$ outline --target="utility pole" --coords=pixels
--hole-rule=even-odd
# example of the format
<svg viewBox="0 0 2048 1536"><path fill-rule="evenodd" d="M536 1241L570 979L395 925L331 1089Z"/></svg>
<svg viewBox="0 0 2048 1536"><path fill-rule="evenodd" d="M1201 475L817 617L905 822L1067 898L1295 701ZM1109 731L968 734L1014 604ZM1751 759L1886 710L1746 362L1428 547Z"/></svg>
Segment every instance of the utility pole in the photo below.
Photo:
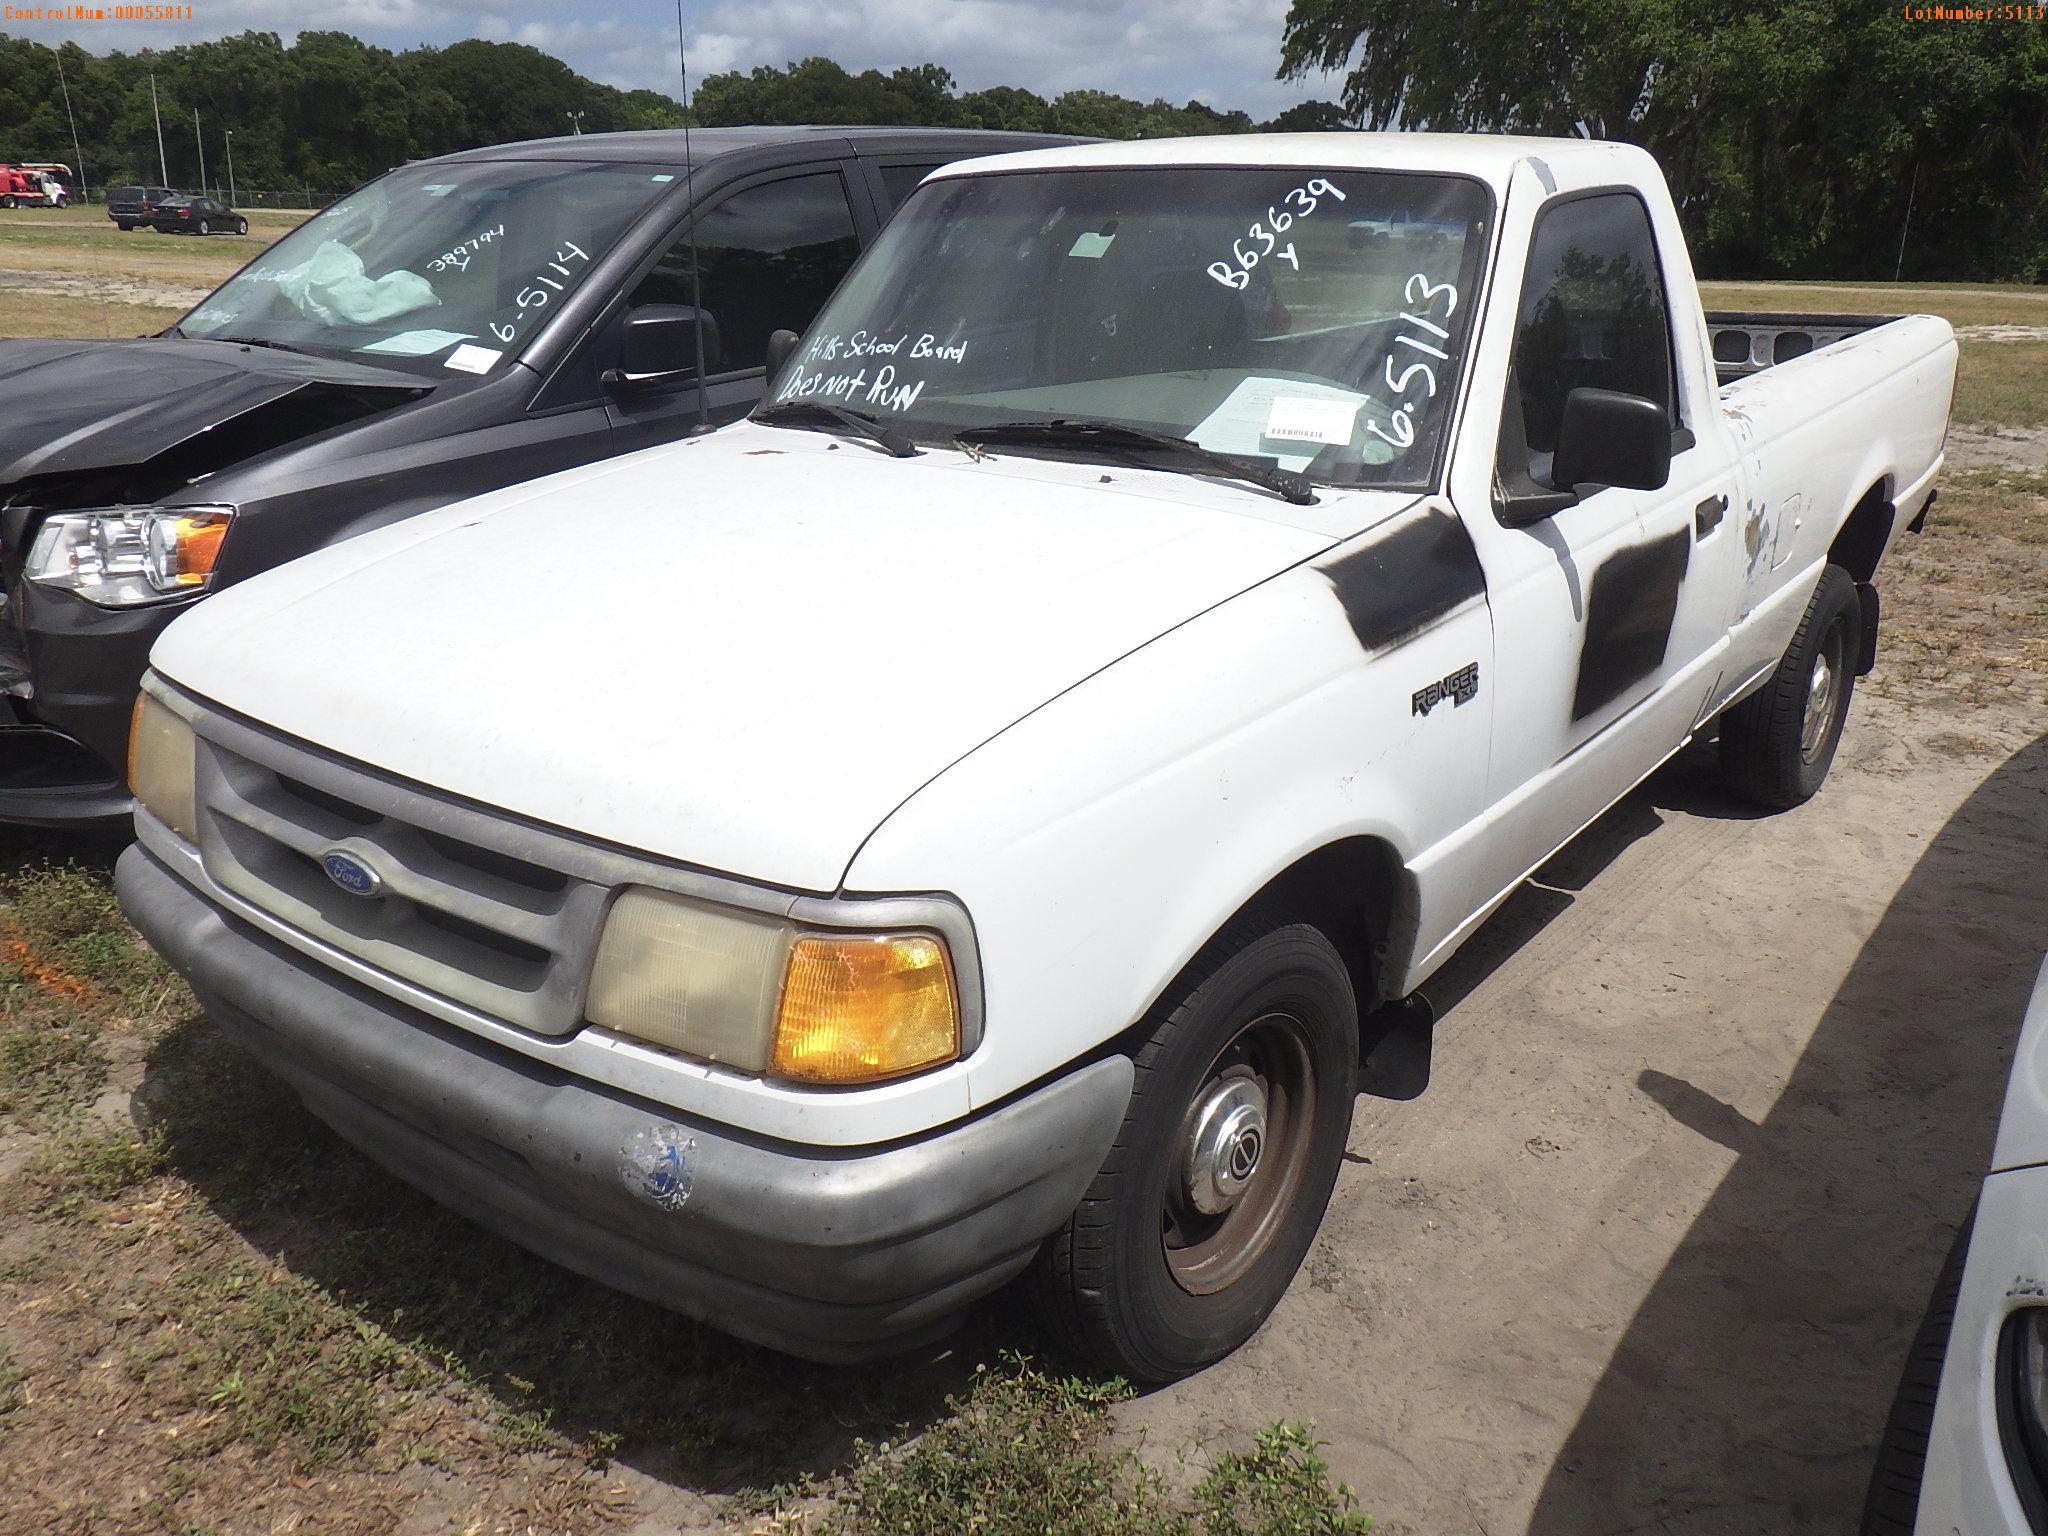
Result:
<svg viewBox="0 0 2048 1536"><path fill-rule="evenodd" d="M74 146L74 156L77 163L78 188L80 201L86 201L87 186L86 171L76 130L75 120L68 95L68 84L65 79L60 49L57 53L57 62L61 88Z"/></svg>
<svg viewBox="0 0 2048 1536"><path fill-rule="evenodd" d="M199 190L203 196L207 191L203 144L201 132L199 110L194 108L194 120L195 142L197 147L199 168Z"/></svg>
<svg viewBox="0 0 2048 1536"><path fill-rule="evenodd" d="M232 161L232 130L226 130L226 150L230 183L230 206L234 206L238 201L235 184L235 178Z"/></svg>
<svg viewBox="0 0 2048 1536"><path fill-rule="evenodd" d="M167 161L165 155L160 112L154 72L150 76L153 116L155 120L156 134L159 147L161 184L168 186Z"/></svg>
<svg viewBox="0 0 2048 1536"><path fill-rule="evenodd" d="M1894 282L1900 281L1903 265L1903 258L1914 202L1917 192L1917 161L1915 161L1910 172L1909 197L1902 228L1900 244L1895 265Z"/></svg>

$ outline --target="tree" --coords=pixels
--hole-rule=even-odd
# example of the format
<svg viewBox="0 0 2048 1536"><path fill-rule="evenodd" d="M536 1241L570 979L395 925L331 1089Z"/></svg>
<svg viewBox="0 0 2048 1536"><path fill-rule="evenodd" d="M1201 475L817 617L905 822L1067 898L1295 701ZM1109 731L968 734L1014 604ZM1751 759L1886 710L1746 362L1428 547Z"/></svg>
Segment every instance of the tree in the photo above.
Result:
<svg viewBox="0 0 2048 1536"><path fill-rule="evenodd" d="M1583 135L1642 144L1661 160L1704 270L1891 277L1909 198L1928 231L1906 269L1980 275L2040 276L2048 234L2042 179L2048 143L2048 31L2030 22L1947 25L1909 22L1900 9L1851 0L1792 0L1771 7L1725 0L1543 0L1505 7L1473 0L1294 0L1283 29L1281 78L1344 69L1343 110L1369 126Z"/></svg>

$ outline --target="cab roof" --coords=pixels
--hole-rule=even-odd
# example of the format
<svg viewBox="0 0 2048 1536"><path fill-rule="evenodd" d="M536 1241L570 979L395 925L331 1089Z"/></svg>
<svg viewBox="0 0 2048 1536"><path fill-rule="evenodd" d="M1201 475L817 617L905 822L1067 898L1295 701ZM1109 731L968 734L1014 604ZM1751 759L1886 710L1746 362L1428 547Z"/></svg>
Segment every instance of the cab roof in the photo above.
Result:
<svg viewBox="0 0 2048 1536"><path fill-rule="evenodd" d="M436 158L445 162L532 159L680 165L703 164L727 154L773 147L846 145L856 156L934 151L951 156L994 153L1045 146L1071 146L1086 142L1073 136L970 129L841 125L775 125L691 129L687 135L680 129L642 130L565 136L486 146Z"/></svg>
<svg viewBox="0 0 2048 1536"><path fill-rule="evenodd" d="M1313 170L1406 170L1468 175L1502 190L1517 165L1530 160L1553 166L1565 160L1599 159L1614 167L1629 161L1654 169L1654 162L1637 146L1598 140L1505 135L1353 131L1320 133L1223 135L1097 143L1002 154L940 167L934 177L1028 170L1193 166L1253 167L1282 166Z"/></svg>

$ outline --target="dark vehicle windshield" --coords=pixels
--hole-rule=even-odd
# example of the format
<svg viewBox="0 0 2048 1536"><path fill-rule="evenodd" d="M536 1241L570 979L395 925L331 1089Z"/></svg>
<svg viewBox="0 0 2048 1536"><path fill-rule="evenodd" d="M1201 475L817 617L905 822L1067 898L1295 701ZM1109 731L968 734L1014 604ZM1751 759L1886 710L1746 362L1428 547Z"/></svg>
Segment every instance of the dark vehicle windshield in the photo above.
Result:
<svg viewBox="0 0 2048 1536"><path fill-rule="evenodd" d="M371 183L307 220L178 322L181 333L387 364L433 375L488 372L519 352L634 220L677 182L680 174L653 167L540 160L411 165Z"/></svg>
<svg viewBox="0 0 2048 1536"><path fill-rule="evenodd" d="M1490 199L1479 183L1449 176L1302 167L1038 170L938 180L915 192L815 322L770 392L771 402L825 402L876 415L917 441L940 444L997 424L1087 422L1164 434L1215 452L1256 458L1330 485L1428 485L1464 356L1472 293L1485 248ZM1075 434L1035 434L1071 447Z"/></svg>

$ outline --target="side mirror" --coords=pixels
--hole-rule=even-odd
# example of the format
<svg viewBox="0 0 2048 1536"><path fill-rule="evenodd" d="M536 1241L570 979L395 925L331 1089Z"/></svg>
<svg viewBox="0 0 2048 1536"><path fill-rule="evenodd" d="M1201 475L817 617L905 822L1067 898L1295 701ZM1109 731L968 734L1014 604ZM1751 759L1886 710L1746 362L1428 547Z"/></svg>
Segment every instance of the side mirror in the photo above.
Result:
<svg viewBox="0 0 2048 1536"><path fill-rule="evenodd" d="M1578 387L1567 396L1552 463L1551 483L1561 492L1586 484L1646 490L1661 489L1669 480L1673 430L1665 406L1646 398L1592 387Z"/></svg>
<svg viewBox="0 0 2048 1536"><path fill-rule="evenodd" d="M771 378L776 375L794 352L800 341L799 333L786 329L777 329L768 337L765 356L767 373Z"/></svg>
<svg viewBox="0 0 2048 1536"><path fill-rule="evenodd" d="M698 329L701 325L704 364L707 374L721 370L722 352L716 323L710 314L685 305L645 304L627 311L621 335L620 367L606 372L607 385L637 385L655 383L694 375L697 370Z"/></svg>

